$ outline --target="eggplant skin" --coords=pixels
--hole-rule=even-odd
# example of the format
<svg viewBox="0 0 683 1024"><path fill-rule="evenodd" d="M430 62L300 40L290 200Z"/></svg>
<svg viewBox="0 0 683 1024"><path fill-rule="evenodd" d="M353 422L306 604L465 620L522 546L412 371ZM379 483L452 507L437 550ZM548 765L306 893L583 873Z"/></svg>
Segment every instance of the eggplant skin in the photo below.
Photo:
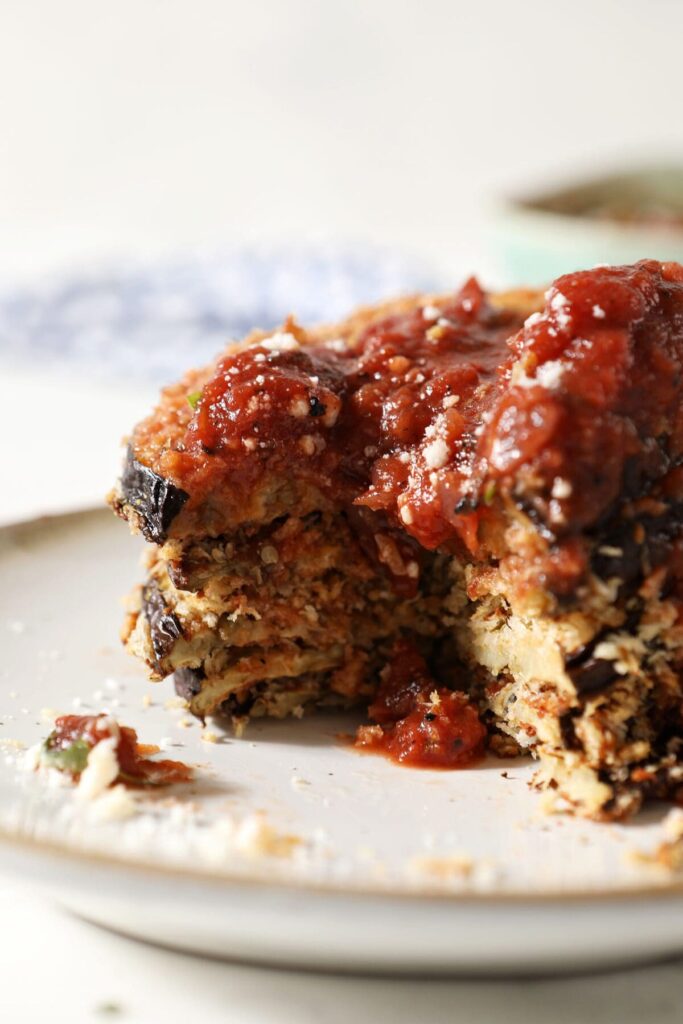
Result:
<svg viewBox="0 0 683 1024"><path fill-rule="evenodd" d="M610 629L605 628L592 638L588 644L565 659L565 670L571 679L579 695L594 693L606 688L618 678L618 673L612 660L596 658L594 654L597 645L610 633ZM621 628L629 632L634 632L640 620L642 609L639 605L635 605L629 612Z"/></svg>
<svg viewBox="0 0 683 1024"><path fill-rule="evenodd" d="M618 674L615 669L614 662L590 657L579 664L566 669L578 693L583 694L593 693L604 689L618 678Z"/></svg>
<svg viewBox="0 0 683 1024"><path fill-rule="evenodd" d="M122 500L130 506L139 517L141 531L146 540L158 544L164 543L169 526L179 513L189 498L189 494L138 461L129 446L120 485L120 492Z"/></svg>
<svg viewBox="0 0 683 1024"><path fill-rule="evenodd" d="M201 669L193 669L185 667L175 670L173 678L175 690L178 696L188 701L188 702L201 691L204 674Z"/></svg>
<svg viewBox="0 0 683 1024"><path fill-rule="evenodd" d="M161 672L164 659L168 656L176 642L182 635L180 624L176 616L169 611L158 588L155 584L148 584L143 587L142 594L142 612L149 626L151 643L157 662L155 668Z"/></svg>

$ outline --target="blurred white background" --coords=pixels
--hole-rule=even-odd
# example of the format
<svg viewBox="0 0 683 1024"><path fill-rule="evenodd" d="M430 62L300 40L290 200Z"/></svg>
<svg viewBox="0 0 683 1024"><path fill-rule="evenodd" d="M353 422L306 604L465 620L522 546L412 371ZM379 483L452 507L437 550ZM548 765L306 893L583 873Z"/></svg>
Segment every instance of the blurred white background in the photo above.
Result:
<svg viewBox="0 0 683 1024"><path fill-rule="evenodd" d="M0 274L14 278L108 254L157 253L199 243L249 238L357 239L387 242L427 255L445 266L482 268L489 256L480 234L487 204L498 195L601 166L683 153L680 113L683 4L678 0L468 1L454 0L173 0L1 0L0 21Z"/></svg>

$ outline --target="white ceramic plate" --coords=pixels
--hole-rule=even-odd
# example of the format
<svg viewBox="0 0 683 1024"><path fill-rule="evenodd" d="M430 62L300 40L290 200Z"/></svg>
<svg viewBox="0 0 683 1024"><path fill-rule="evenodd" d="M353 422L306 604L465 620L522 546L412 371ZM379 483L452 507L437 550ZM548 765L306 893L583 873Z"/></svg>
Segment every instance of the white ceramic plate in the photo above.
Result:
<svg viewBox="0 0 683 1024"><path fill-rule="evenodd" d="M543 815L538 795L528 788L532 764L494 760L462 772L413 771L355 751L337 737L355 726L354 720L331 717L253 724L240 740L225 732L216 744L202 739L201 725L165 703L174 696L170 681L153 687L118 645L122 596L139 577L140 547L108 513L100 511L42 520L0 530L0 638L2 645L0 723L0 866L29 876L83 916L141 938L209 954L342 969L492 972L571 970L683 952L683 884L633 861L631 851L653 849L662 837L662 810L654 810L631 826L608 826ZM82 713L106 709L139 732L142 742L163 742L169 754L200 765L192 790L143 798L140 812L124 820L99 820L96 806L76 802L73 788L54 786L26 769L24 750L49 732L49 709L68 714L75 706Z"/></svg>

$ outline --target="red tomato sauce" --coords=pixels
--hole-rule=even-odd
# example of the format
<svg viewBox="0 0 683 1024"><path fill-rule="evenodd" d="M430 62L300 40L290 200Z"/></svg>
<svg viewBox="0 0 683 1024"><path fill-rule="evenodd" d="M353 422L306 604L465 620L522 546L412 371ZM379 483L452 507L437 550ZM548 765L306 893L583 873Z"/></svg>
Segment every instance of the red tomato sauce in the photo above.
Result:
<svg viewBox="0 0 683 1024"><path fill-rule="evenodd" d="M90 750L102 741L113 737L117 739L116 754L120 769L119 776L115 781L131 785L168 785L190 781L193 776L192 768L182 762L168 759L153 760L144 755L158 752L159 747L139 744L136 731L129 727L119 725L108 716L102 714L94 716L65 715L56 719L54 729L46 741L45 748L47 752L68 750L78 741L85 741Z"/></svg>
<svg viewBox="0 0 683 1024"><path fill-rule="evenodd" d="M290 322L279 336L223 357L199 397L194 415L174 456L173 480L197 501L223 487L255 487L267 473L280 472L309 479L335 503L381 512L398 529L429 550L453 541L476 555L482 517L489 515L494 494L507 490L558 537L576 534L600 520L622 492L625 480L633 497L683 453L683 413L679 410L683 357L680 328L683 317L683 266L647 260L626 267L601 267L560 277L546 294L544 307L524 321L520 312L494 304L474 279L438 307L419 307L372 322L350 346L332 342L299 345L300 328ZM679 424L667 437L661 424Z"/></svg>
<svg viewBox="0 0 683 1024"><path fill-rule="evenodd" d="M397 643L392 659L384 673L375 701L369 707L369 717L378 724L358 727L355 743L357 749L384 754L395 762L413 767L449 769L466 767L483 756L487 732L466 693L436 686L421 655L410 642L403 640Z"/></svg>

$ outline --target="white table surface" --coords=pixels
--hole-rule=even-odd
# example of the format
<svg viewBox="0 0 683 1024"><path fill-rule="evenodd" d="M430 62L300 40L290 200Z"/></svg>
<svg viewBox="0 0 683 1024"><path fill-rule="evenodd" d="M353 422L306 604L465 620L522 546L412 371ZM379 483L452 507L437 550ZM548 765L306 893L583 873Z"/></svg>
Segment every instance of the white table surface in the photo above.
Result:
<svg viewBox="0 0 683 1024"><path fill-rule="evenodd" d="M355 1024L359 1022L402 1024L545 1024L678 1024L683 1018L683 972L680 961L615 973L560 979L477 980L389 979L307 973L206 960L144 945L89 925L37 899L33 894L0 882L0 918L3 924L0 942L0 1009L3 1021L20 1024L48 1021L88 1024L108 1021L132 1024Z"/></svg>

